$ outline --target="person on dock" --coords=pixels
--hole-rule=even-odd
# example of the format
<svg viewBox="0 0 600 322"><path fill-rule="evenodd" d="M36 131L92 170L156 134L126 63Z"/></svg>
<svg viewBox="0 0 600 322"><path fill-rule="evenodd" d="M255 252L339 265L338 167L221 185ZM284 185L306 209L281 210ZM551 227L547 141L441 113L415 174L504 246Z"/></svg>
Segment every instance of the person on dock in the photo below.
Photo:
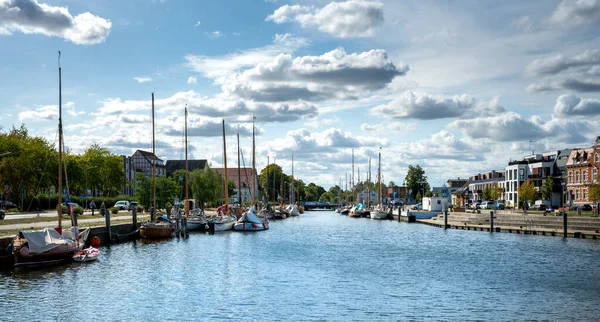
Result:
<svg viewBox="0 0 600 322"><path fill-rule="evenodd" d="M91 215L94 216L94 210L96 206L94 201L92 200L89 205L90 208L92 213Z"/></svg>
<svg viewBox="0 0 600 322"><path fill-rule="evenodd" d="M102 202L100 208L102 217L103 216L107 215L106 214L106 207L104 202Z"/></svg>

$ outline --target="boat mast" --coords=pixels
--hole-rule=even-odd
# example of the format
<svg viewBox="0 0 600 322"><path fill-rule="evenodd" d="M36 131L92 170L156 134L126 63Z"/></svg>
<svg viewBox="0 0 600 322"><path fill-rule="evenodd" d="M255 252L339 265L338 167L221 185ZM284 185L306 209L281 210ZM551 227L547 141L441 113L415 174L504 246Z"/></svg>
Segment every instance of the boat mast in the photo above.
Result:
<svg viewBox="0 0 600 322"><path fill-rule="evenodd" d="M153 187L153 208L151 214L151 221L154 221L155 217L156 209L156 175L155 171L156 165L156 160L157 158L155 152L155 131L154 108L154 93L152 93L152 145L153 161L152 165Z"/></svg>
<svg viewBox="0 0 600 322"><path fill-rule="evenodd" d="M222 120L223 134L224 164L224 169L225 177L224 175L225 183L225 207L226 205L225 211L226 215L229 215L229 207L228 202L229 204L228 187L228 181L227 168L226 153L226 149L225 128L225 124L224 120Z"/></svg>
<svg viewBox="0 0 600 322"><path fill-rule="evenodd" d="M58 56L59 78L59 122L58 127L59 135L58 158L58 206L59 204L58 211L58 226L59 230L62 230L62 133L63 135L62 128L62 105L61 82L61 76L60 55L62 54L58 50Z"/></svg>
<svg viewBox="0 0 600 322"><path fill-rule="evenodd" d="M352 168L351 181L351 185L350 189L352 190L351 195L351 200L354 201L353 194L354 194L353 190L354 184L354 149L352 149Z"/></svg>
<svg viewBox="0 0 600 322"><path fill-rule="evenodd" d="M239 133L237 133L237 142L238 148L237 146L238 154L238 199L239 205L241 208L242 202L242 184L241 180L240 161L240 148L239 137Z"/></svg>
<svg viewBox="0 0 600 322"><path fill-rule="evenodd" d="M255 153L255 130L254 123L257 117L253 116L253 121L252 126L253 124L253 128L252 135L253 133L252 150L252 178L253 182L252 193L252 203L255 208L254 208L256 211L256 180Z"/></svg>
<svg viewBox="0 0 600 322"><path fill-rule="evenodd" d="M292 153L292 170L291 194L291 204L293 205L295 202L294 183L294 153Z"/></svg>
<svg viewBox="0 0 600 322"><path fill-rule="evenodd" d="M379 157L378 176L378 199L380 207L381 207L382 202L381 196L382 198L381 191L381 146L380 148Z"/></svg>
<svg viewBox="0 0 600 322"><path fill-rule="evenodd" d="M345 176L345 200L346 198L345 202L347 202L348 197L347 193L348 189L348 176L346 171Z"/></svg>
<svg viewBox="0 0 600 322"><path fill-rule="evenodd" d="M370 192L371 174L371 157L369 157L369 168L368 177L367 181L369 186L368 185L367 192L367 205L370 206Z"/></svg>
<svg viewBox="0 0 600 322"><path fill-rule="evenodd" d="M187 109L187 105L186 103L185 112L185 199L186 197L184 204L184 212L186 216L189 214L189 194L188 179L189 175L188 158L188 147L187 130L188 132L187 123L187 115L188 117Z"/></svg>

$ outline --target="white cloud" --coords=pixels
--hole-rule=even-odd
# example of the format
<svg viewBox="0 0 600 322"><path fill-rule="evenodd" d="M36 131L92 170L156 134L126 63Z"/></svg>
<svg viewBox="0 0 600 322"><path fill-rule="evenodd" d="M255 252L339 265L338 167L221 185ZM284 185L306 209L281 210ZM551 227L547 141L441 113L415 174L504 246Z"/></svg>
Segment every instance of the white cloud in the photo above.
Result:
<svg viewBox="0 0 600 322"><path fill-rule="evenodd" d="M308 45L308 41L304 38L296 38L289 34L276 34L273 40L273 44L268 46L250 49L240 52L218 57L191 55L186 55L187 66L193 70L201 73L206 77L213 79L218 83L223 83L227 77L248 68L264 62L268 62L281 53L291 53L300 48Z"/></svg>
<svg viewBox="0 0 600 322"><path fill-rule="evenodd" d="M384 136L386 136L392 133L398 134L407 135L415 131L417 127L417 123L390 122L392 123L369 124L365 123L361 124L361 130L365 132L369 132Z"/></svg>
<svg viewBox="0 0 600 322"><path fill-rule="evenodd" d="M222 87L223 93L229 96L267 102L280 102L296 100L319 101L334 99L357 99L363 94L367 94L383 88L397 76L405 75L409 68L405 64L397 67L388 59L386 51L380 50L371 50L367 52L347 54L342 47L319 56L311 56L293 57L289 54L281 54L271 61L257 64L256 66L228 79Z"/></svg>
<svg viewBox="0 0 600 322"><path fill-rule="evenodd" d="M76 111L75 106L76 105L72 102L67 102L64 106L66 110L67 113L72 116L76 116L85 114L85 112L83 111Z"/></svg>
<svg viewBox="0 0 600 322"><path fill-rule="evenodd" d="M194 25L194 27L197 27L201 25L201 22L198 20Z"/></svg>
<svg viewBox="0 0 600 322"><path fill-rule="evenodd" d="M600 66L600 49L594 49L592 50L587 50L580 54L571 57L567 57L560 55L534 60L527 65L525 70L530 75L536 76L545 75L552 75L571 69L578 67L596 67Z"/></svg>
<svg viewBox="0 0 600 322"><path fill-rule="evenodd" d="M540 92L562 90L570 90L580 92L595 92L600 91L600 60L600 50L595 49L591 50L587 50L580 54L569 57L560 55L533 60L526 68L526 74L534 76L546 76L531 84L525 89L529 92Z"/></svg>
<svg viewBox="0 0 600 322"><path fill-rule="evenodd" d="M600 116L600 99L583 99L573 95L565 94L558 97L553 111L553 117L557 118L568 117L589 117Z"/></svg>
<svg viewBox="0 0 600 322"><path fill-rule="evenodd" d="M133 79L137 81L138 83L142 83L151 82L153 79L149 77L134 77Z"/></svg>
<svg viewBox="0 0 600 322"><path fill-rule="evenodd" d="M29 110L25 111L19 113L19 120L21 121L29 119L36 120L40 119L53 120L58 119L58 115L59 113L57 105L44 105L46 106L41 106L33 110Z"/></svg>
<svg viewBox="0 0 600 322"><path fill-rule="evenodd" d="M190 76L187 81L188 84L196 84L197 82L197 77L193 76Z"/></svg>
<svg viewBox="0 0 600 322"><path fill-rule="evenodd" d="M479 139L486 138L494 141L507 142L546 138L553 135L544 126L544 122L540 119L536 117L525 119L519 114L514 112L508 112L493 117L479 118L468 120L455 120L447 126L451 129L458 129L466 136L473 139Z"/></svg>
<svg viewBox="0 0 600 322"><path fill-rule="evenodd" d="M64 38L76 44L97 44L103 42L109 34L112 24L109 20L94 15L88 12L73 17L69 12L68 8L64 7L52 6L44 3L40 3L36 0L2 0L0 3L0 34L9 34L15 31L19 31L28 34L42 34L48 36L55 36Z"/></svg>
<svg viewBox="0 0 600 322"><path fill-rule="evenodd" d="M377 106L371 109L371 114L384 118L428 120L461 117L476 117L483 116L494 115L507 111L500 105L498 96L489 102L477 102L477 100L466 94L450 96L429 94L428 93L407 91L395 98L389 103Z"/></svg>
<svg viewBox="0 0 600 322"><path fill-rule="evenodd" d="M374 35L374 28L383 22L383 4L378 1L351 0L344 2L332 2L322 8L318 8L298 5L286 5L279 8L271 15L266 18L266 21L272 21L278 24L295 21L300 24L303 28L316 27L321 31L328 33L341 38L362 37L369 37Z"/></svg>
<svg viewBox="0 0 600 322"><path fill-rule="evenodd" d="M218 31L209 32L205 32L205 35L211 38L217 38L224 37L224 34L220 31L216 30Z"/></svg>
<svg viewBox="0 0 600 322"><path fill-rule="evenodd" d="M594 0L563 0L553 13L550 19L551 23L556 23L567 26L576 26L588 24L595 25L600 24L600 1Z"/></svg>

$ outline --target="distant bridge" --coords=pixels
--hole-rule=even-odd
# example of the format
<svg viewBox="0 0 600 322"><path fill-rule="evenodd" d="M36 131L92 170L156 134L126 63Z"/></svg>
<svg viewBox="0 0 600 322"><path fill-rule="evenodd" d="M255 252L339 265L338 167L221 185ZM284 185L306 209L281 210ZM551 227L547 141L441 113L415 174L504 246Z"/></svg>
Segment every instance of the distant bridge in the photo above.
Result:
<svg viewBox="0 0 600 322"><path fill-rule="evenodd" d="M304 202L299 204L304 207L305 210L318 209L326 209L333 210L338 207L338 204L333 204L322 202Z"/></svg>

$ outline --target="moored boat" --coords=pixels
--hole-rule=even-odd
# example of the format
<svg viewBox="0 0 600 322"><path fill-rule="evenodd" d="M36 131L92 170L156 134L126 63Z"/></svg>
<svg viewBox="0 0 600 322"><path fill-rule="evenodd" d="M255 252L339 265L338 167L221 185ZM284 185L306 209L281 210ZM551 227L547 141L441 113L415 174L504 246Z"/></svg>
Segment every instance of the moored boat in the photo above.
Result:
<svg viewBox="0 0 600 322"><path fill-rule="evenodd" d="M82 249L89 233L89 228L78 234L76 239L71 231L65 231L63 235L59 234L54 228L47 228L40 230L34 230L20 231L17 236L13 239L12 246L12 251L14 258L14 268L29 267L39 267L46 266L68 262L72 260L74 254Z"/></svg>
<svg viewBox="0 0 600 322"><path fill-rule="evenodd" d="M265 218L260 218L255 212L254 207L253 207L241 216L242 217L237 221L233 227L234 230L239 231L255 231L266 230L269 226L269 221Z"/></svg>
<svg viewBox="0 0 600 322"><path fill-rule="evenodd" d="M152 222L144 222L140 227L140 237L149 239L156 238L166 238L171 237L175 230L175 226L173 221L164 216L159 216L156 221Z"/></svg>
<svg viewBox="0 0 600 322"><path fill-rule="evenodd" d="M92 247L88 247L88 248L83 249L78 252L73 256L73 260L79 262L88 262L97 260L99 255L99 250L96 248Z"/></svg>

